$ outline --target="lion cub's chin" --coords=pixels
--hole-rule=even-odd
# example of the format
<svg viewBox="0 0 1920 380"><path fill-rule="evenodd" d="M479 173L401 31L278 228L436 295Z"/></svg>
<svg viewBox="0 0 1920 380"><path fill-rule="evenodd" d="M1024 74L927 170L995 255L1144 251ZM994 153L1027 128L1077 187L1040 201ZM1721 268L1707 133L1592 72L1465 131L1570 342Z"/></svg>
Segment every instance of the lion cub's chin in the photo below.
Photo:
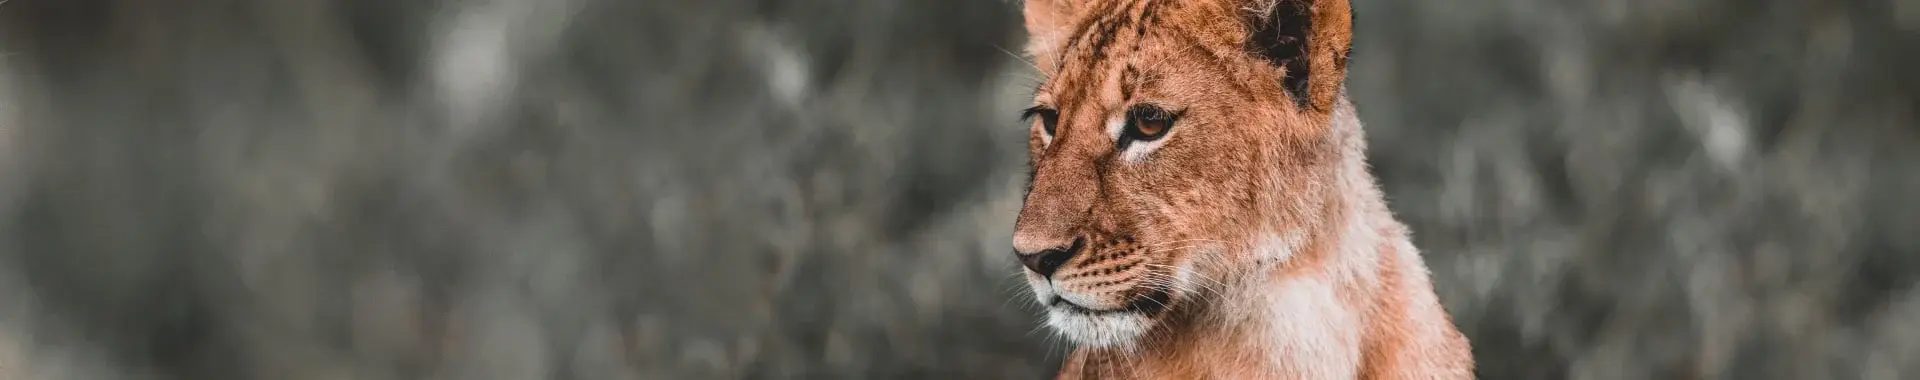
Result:
<svg viewBox="0 0 1920 380"><path fill-rule="evenodd" d="M1129 348L1155 324L1153 319L1141 313L1135 312L1121 312L1093 313L1057 307L1049 307L1046 324L1061 335L1079 345L1098 348Z"/></svg>

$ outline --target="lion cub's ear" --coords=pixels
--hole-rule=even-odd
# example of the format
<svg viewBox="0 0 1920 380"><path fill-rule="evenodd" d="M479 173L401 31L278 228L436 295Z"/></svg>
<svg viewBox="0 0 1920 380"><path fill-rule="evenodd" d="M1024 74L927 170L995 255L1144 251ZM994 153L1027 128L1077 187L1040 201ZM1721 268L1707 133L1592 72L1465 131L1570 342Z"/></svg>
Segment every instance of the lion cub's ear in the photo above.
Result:
<svg viewBox="0 0 1920 380"><path fill-rule="evenodd" d="M1050 59L1054 49L1058 49L1071 27L1072 19L1088 0L1026 0L1024 6L1025 25L1029 36L1026 53L1041 61Z"/></svg>
<svg viewBox="0 0 1920 380"><path fill-rule="evenodd" d="M1253 53L1285 69L1284 87L1303 109L1325 113L1330 112L1344 82L1352 39L1352 16L1349 0L1254 0L1262 6L1252 8L1257 12L1250 16L1252 34L1248 40L1249 48Z"/></svg>

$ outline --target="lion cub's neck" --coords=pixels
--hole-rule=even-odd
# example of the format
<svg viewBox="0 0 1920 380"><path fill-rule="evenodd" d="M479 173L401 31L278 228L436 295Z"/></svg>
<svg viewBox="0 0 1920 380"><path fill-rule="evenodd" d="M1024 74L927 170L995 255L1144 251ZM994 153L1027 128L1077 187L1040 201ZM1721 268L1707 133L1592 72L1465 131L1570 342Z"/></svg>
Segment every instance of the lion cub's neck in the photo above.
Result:
<svg viewBox="0 0 1920 380"><path fill-rule="evenodd" d="M1169 316L1158 333L1132 347L1100 349L1082 348L1071 356L1060 379L1172 378L1195 379L1273 378L1341 379L1359 377L1374 327L1379 303L1421 301L1402 294L1419 294L1410 285L1426 286L1425 271L1401 227L1386 210L1381 196L1362 162L1364 150L1357 119L1344 99L1335 113L1334 138L1342 142L1345 157L1337 170L1337 193L1320 225L1301 231L1276 231L1259 241L1249 242L1255 256L1283 256L1287 259L1250 269L1223 284L1223 290L1210 294L1183 314ZM1417 270L1419 279L1403 277Z"/></svg>

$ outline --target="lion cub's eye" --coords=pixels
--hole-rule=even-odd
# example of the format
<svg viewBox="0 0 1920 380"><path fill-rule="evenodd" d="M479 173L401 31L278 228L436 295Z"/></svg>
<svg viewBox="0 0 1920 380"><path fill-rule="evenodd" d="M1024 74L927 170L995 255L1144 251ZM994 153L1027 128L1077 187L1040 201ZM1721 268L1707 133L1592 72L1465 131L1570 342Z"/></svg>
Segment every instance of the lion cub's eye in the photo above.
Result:
<svg viewBox="0 0 1920 380"><path fill-rule="evenodd" d="M1139 105L1130 109L1127 113L1127 118L1121 137L1123 145L1131 141L1144 142L1156 140L1164 136L1172 128L1176 118L1174 114L1160 107L1152 105Z"/></svg>
<svg viewBox="0 0 1920 380"><path fill-rule="evenodd" d="M1030 123L1033 118L1037 117L1041 120L1043 133L1049 137L1054 136L1058 119L1058 111L1053 109L1042 106L1037 106L1023 110L1021 119Z"/></svg>

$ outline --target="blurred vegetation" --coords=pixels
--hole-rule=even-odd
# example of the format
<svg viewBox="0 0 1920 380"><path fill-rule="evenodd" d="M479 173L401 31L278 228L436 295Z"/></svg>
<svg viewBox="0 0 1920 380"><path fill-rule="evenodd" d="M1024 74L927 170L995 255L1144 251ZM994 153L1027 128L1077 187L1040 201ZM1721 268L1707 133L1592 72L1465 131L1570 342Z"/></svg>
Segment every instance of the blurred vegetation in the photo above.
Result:
<svg viewBox="0 0 1920 380"><path fill-rule="evenodd" d="M17 0L0 3L0 323L0 379L359 379L1044 378L1066 349L1037 326L1006 248L1022 180L1024 129L1013 119L1036 75L1012 57L1023 44L1016 3L1006 1L190 0ZM1372 162L1399 217L1412 225L1448 307L1474 342L1483 379L1821 378L1897 379L1920 375L1920 156L1920 3L1909 1L1672 0L1642 1L1477 0L1438 2L1360 0L1350 86L1370 135Z"/></svg>

